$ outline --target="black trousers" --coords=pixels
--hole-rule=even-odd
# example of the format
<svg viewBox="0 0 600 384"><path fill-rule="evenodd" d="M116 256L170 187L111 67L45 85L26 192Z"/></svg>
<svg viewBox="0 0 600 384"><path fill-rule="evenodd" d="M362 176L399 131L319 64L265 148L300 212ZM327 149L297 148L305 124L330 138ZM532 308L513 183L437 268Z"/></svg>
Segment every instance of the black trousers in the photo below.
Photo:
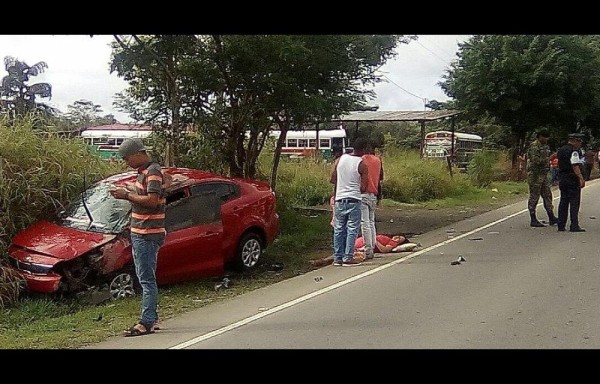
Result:
<svg viewBox="0 0 600 384"><path fill-rule="evenodd" d="M579 228L578 214L580 206L581 194L581 189L578 182L560 180L559 184L560 196L560 200L558 208L558 222L557 224L558 228L565 228L568 215L570 215L570 229Z"/></svg>

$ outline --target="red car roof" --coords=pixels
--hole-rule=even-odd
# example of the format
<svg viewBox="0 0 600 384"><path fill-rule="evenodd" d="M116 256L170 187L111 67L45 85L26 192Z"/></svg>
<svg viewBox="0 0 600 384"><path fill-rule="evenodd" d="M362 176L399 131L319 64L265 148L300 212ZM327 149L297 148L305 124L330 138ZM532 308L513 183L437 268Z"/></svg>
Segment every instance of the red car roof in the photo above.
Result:
<svg viewBox="0 0 600 384"><path fill-rule="evenodd" d="M177 185L179 186L189 184L193 184L194 181L206 180L208 179L216 181L236 181L255 185L255 186L263 188L270 188L269 184L265 182L257 180L245 178L232 178L204 171L194 169L174 167L161 167L164 173L173 176L173 186ZM132 180L136 177L137 171L133 170L110 176L98 182L108 182L116 184L121 184Z"/></svg>

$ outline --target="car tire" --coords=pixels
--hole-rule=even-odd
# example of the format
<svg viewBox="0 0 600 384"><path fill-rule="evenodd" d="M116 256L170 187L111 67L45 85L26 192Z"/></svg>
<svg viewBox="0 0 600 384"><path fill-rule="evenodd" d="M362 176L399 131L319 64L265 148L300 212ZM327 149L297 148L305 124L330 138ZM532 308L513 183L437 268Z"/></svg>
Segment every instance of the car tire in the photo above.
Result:
<svg viewBox="0 0 600 384"><path fill-rule="evenodd" d="M257 234L253 232L249 232L244 235L239 242L234 262L235 269L241 272L246 272L254 269L258 264L263 251L263 243L261 237Z"/></svg>
<svg viewBox="0 0 600 384"><path fill-rule="evenodd" d="M113 274L108 281L108 288L111 300L116 300L134 296L141 292L141 286L133 268L127 268Z"/></svg>

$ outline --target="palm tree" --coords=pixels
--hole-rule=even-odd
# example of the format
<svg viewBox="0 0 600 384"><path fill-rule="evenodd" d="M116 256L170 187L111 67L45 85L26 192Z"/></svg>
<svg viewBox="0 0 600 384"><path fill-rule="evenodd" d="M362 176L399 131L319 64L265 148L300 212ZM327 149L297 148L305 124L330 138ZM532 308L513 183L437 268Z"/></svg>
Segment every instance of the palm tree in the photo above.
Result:
<svg viewBox="0 0 600 384"><path fill-rule="evenodd" d="M50 84L46 83L38 83L30 85L25 84L29 81L30 76L36 76L44 71L48 67L47 63L41 61L32 66L7 55L4 59L5 68L8 73L2 80L0 87L0 111L11 116L23 115L29 112L40 110L53 114L55 109L43 103L36 102L36 97L51 98L52 94L51 92L52 88Z"/></svg>

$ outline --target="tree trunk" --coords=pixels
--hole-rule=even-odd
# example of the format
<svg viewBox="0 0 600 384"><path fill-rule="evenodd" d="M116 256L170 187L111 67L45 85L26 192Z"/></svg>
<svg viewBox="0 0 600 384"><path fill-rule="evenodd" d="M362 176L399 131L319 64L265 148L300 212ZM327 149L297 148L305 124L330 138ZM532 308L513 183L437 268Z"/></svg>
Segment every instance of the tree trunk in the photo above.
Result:
<svg viewBox="0 0 600 384"><path fill-rule="evenodd" d="M287 133L289 129L289 124L287 121L283 124L280 124L280 131L281 133L277 141L276 147L275 149L272 168L271 173L271 182L270 182L272 190L275 191L276 189L276 183L278 168L280 160L281 154L281 150L286 139Z"/></svg>
<svg viewBox="0 0 600 384"><path fill-rule="evenodd" d="M177 82L176 81L175 54L169 58L167 65L170 74L168 84L169 103L171 111L171 134L167 143L167 152L165 160L166 165L174 168L176 159L178 155L177 147L181 129L180 122L178 92Z"/></svg>

